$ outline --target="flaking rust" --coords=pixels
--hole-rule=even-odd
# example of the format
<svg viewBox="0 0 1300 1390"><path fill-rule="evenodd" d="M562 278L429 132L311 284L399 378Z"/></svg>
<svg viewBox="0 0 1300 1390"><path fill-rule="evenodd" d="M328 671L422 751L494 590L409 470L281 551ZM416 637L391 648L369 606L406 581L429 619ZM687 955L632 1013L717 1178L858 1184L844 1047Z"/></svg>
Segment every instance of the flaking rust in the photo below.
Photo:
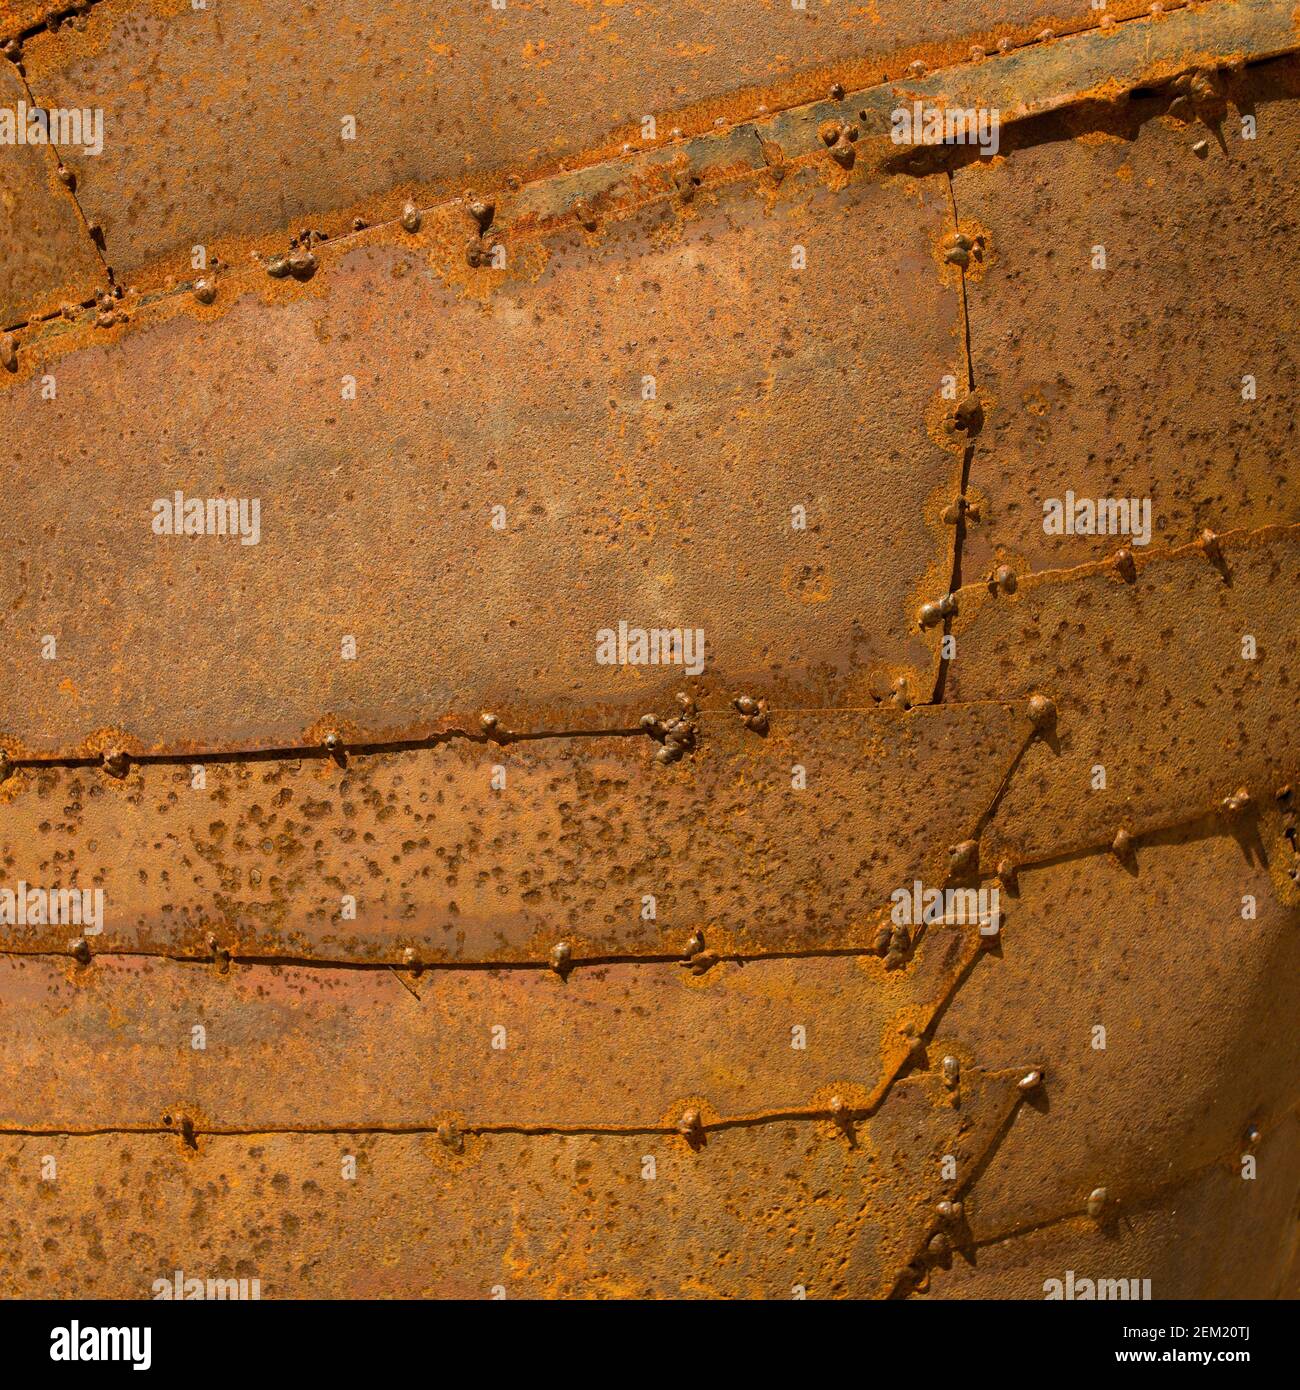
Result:
<svg viewBox="0 0 1300 1390"><path fill-rule="evenodd" d="M105 148L0 147L0 555L0 1290L9 1296L151 1297L178 1272L259 1283L262 1297L1084 1298L1053 1285L1135 1274L1159 1297L1269 1296L1294 1287L1300 862L1295 725L1300 541L1294 484L1296 45L1292 6L1249 0L1191 6L1012 0L970 14L906 1L866 27L857 8L752 5L443 7L343 0L304 17L291 0L103 0L69 15L39 0L0 0L0 97L105 110ZM898 143L898 116L974 114L982 142Z"/></svg>

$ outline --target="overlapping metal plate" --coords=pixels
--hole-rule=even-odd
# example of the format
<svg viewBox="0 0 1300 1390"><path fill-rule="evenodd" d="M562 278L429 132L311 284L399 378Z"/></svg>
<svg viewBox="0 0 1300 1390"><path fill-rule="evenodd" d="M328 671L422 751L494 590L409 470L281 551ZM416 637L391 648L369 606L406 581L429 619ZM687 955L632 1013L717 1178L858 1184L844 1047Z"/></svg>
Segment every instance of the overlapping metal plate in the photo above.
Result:
<svg viewBox="0 0 1300 1390"><path fill-rule="evenodd" d="M972 6L938 9L919 0L886 0L866 8L849 0L824 0L798 9L785 0L725 8L693 0L595 8L584 3L490 5L463 0L437 7L342 0L305 15L296 0L225 0L198 9L161 0L102 0L83 28L33 37L24 60L42 102L102 107L112 137L103 157L71 158L89 214L102 224L118 275L142 284L152 261L185 276L193 244L203 244L239 264L251 239L309 224L335 235L358 214L373 222L397 217L406 195L457 192L467 180L484 193L512 175L550 172L565 161L586 162L747 118L760 111L823 98L833 82L859 89L901 72L912 60L951 61L974 43L1029 39L1049 26L1063 31L1099 21L1089 0L987 0ZM1111 16L1144 8L1127 0L1111 0ZM328 80L321 81L321 50L328 52Z"/></svg>
<svg viewBox="0 0 1300 1390"><path fill-rule="evenodd" d="M467 265L453 272L431 226L416 247L381 239L331 258L308 284L271 295L267 276L235 281L212 310L172 299L131 327L53 334L23 353L24 370L57 372L58 400L34 402L35 377L10 381L25 406L4 444L14 468L0 534L12 561L6 646L16 679L0 698L0 730L15 748L61 756L102 746L105 728L131 749L182 751L318 744L326 722L351 739L399 739L445 726L477 729L484 709L513 729L634 727L642 712L668 713L681 689L726 705L752 687L775 704L860 705L907 675L919 698L931 677L914 619L918 599L946 581L952 533L938 515L955 490L960 459L929 441L923 417L958 355L956 295L938 277L931 253L948 217L946 187L852 184L834 193L811 174L765 190L752 181L688 210L661 202L596 239L573 223L525 246L486 301L466 292ZM244 536L156 535L152 522L176 495L248 500ZM626 628L698 630L701 646L674 665L601 664L600 639ZM889 261L863 254L863 246L889 239ZM807 269L791 270L792 245L807 252ZM461 248L473 223L456 208Z"/></svg>
<svg viewBox="0 0 1300 1390"><path fill-rule="evenodd" d="M1032 1036L1049 1083L1045 1103L1022 1110L965 1204L973 1242L1084 1211L1090 1192L1103 1187L1116 1211L1128 1211L1146 1195L1211 1163L1240 1153L1251 1128L1269 1131L1300 1102L1300 1038L1294 1025L1294 986L1300 966L1300 905L1284 905L1258 842L1200 831L1143 844L1127 865L1107 854L1068 859L1019 874L1018 894L1009 900L999 959L980 962L940 1022L934 1050L969 1047L973 1055L1000 1066ZM1013 1014L1000 1003L1010 997L1019 1001Z"/></svg>
<svg viewBox="0 0 1300 1390"><path fill-rule="evenodd" d="M975 928L936 928L927 934L913 969L890 971L874 955L724 962L697 976L682 962L601 965L560 977L547 970L425 972L403 985L391 970L329 970L289 966L233 966L225 975L200 964L105 956L83 973L52 957L0 959L0 1026L6 1079L0 1129L107 1130L178 1127L183 1114L197 1127L226 1131L411 1127L455 1114L458 1124L610 1129L675 1128L688 1108L698 1109L703 1124L805 1111L829 1115L832 1096L863 1113L875 1105L981 947Z"/></svg>
<svg viewBox="0 0 1300 1390"><path fill-rule="evenodd" d="M650 738L546 739L508 744L457 739L431 748L351 758L343 768L330 758L134 768L120 781L96 767L22 769L1 785L0 852L7 882L103 891L103 914L94 949L208 955L213 934L223 950L239 954L398 962L409 947L423 960L544 960L562 937L575 955L680 955L692 934L702 932L708 950L756 952L869 946L892 892L918 878L942 883L953 844L971 837L1031 731L1022 706L985 705L774 715L765 737L747 728L735 711L703 715L694 754L664 767ZM0 942L13 951L67 950L79 928L31 922L0 928Z"/></svg>
<svg viewBox="0 0 1300 1390"><path fill-rule="evenodd" d="M988 578L1000 564L1017 571L1067 568L1117 551L1186 544L1207 527L1218 531L1300 521L1300 483L1290 462L1297 444L1294 398L1300 363L1294 328L1300 301L1291 265L1278 250L1300 232L1289 189L1300 132L1300 68L1291 60L1238 73L1210 65L1194 98L1170 83L1143 98L1063 113L1057 129L1012 129L1004 159L970 163L953 177L960 222L988 238L985 259L967 279L974 374L986 416L971 473L980 520L970 528L964 556L967 578ZM1085 509L1119 497L1146 510L1120 530L1095 527ZM1265 6L1250 16L1295 31L1282 6Z"/></svg>
<svg viewBox="0 0 1300 1390"><path fill-rule="evenodd" d="M903 1080L877 1115L857 1125L852 1143L832 1120L786 1120L713 1132L697 1151L678 1135L466 1135L459 1153L429 1135L267 1135L199 1138L195 1153L170 1136L0 1138L0 1173L7 1219L0 1228L0 1279L7 1296L72 1292L89 1296L152 1297L156 1279L257 1277L264 1297L838 1297L886 1295L934 1223L936 1202L960 1192L1020 1097L1015 1074L970 1075L958 1109L932 1076ZM57 1179L42 1181L41 1158L54 1158ZM941 1179L943 1156L955 1158L956 1179Z"/></svg>
<svg viewBox="0 0 1300 1390"><path fill-rule="evenodd" d="M67 304L77 305L108 279L69 191L57 178L58 157L48 144L5 143L0 152L0 333ZM13 121L12 135L15 141L40 127L32 121L33 100L14 67L0 58L0 107ZM12 367L0 362L0 373L7 377Z"/></svg>
<svg viewBox="0 0 1300 1390"><path fill-rule="evenodd" d="M962 591L953 628L958 650L947 675L953 699L968 700L1044 693L1056 702L1056 726L1027 752L981 839L981 861L986 868L1108 846L1121 828L1133 834L1218 810L1243 787L1257 806L1267 804L1296 771L1296 742L1277 724L1281 712L1295 709L1300 636L1293 605L1300 578L1300 526L1226 535L1207 552L1201 543L1138 561L1132 583L1110 564L1085 567L1071 573L1028 577L1012 595L974 587Z"/></svg>

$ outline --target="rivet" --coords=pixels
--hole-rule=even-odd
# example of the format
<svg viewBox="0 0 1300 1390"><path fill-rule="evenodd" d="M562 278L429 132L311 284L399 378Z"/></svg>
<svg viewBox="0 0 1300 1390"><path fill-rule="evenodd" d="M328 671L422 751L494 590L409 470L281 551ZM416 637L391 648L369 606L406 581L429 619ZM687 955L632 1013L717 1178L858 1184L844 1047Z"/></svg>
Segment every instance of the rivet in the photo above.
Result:
<svg viewBox="0 0 1300 1390"><path fill-rule="evenodd" d="M851 1111L846 1101L840 1095L834 1095L829 1102L829 1111L834 1122L842 1126L847 1126L851 1121Z"/></svg>
<svg viewBox="0 0 1300 1390"><path fill-rule="evenodd" d="M1114 17L1110 15L1103 15L1100 21L1100 28L1107 29L1114 27L1115 23Z"/></svg>
<svg viewBox="0 0 1300 1390"><path fill-rule="evenodd" d="M105 770L114 777L123 777L128 769L129 759L125 751L118 749L105 751L103 762Z"/></svg>
<svg viewBox="0 0 1300 1390"><path fill-rule="evenodd" d="M943 1220L954 1222L961 1219L964 1209L961 1200L941 1199L936 1206L936 1212Z"/></svg>
<svg viewBox="0 0 1300 1390"><path fill-rule="evenodd" d="M274 278L285 278L290 272L289 259L283 255L274 255L266 264L266 270L268 275Z"/></svg>
<svg viewBox="0 0 1300 1390"><path fill-rule="evenodd" d="M977 862L978 856L978 843L973 840L965 840L951 847L949 851L950 859L950 871L955 874L965 872L973 868Z"/></svg>
<svg viewBox="0 0 1300 1390"><path fill-rule="evenodd" d="M818 134L824 144L829 147L835 144L840 135L841 129L841 123L833 119L828 119L819 125Z"/></svg>
<svg viewBox="0 0 1300 1390"><path fill-rule="evenodd" d="M889 927L881 927L877 932L873 944L873 950L878 954L884 955L889 949L892 938L892 933Z"/></svg>
<svg viewBox="0 0 1300 1390"><path fill-rule="evenodd" d="M1036 1069L1029 1072L1018 1081L1018 1087L1021 1091L1028 1092L1037 1089L1042 1083L1042 1072Z"/></svg>
<svg viewBox="0 0 1300 1390"><path fill-rule="evenodd" d="M301 249L293 253L288 259L287 265L289 270L296 278L303 279L311 278L318 266L318 260L312 251L308 249Z"/></svg>
<svg viewBox="0 0 1300 1390"><path fill-rule="evenodd" d="M572 966L572 949L568 941L559 941L553 947L550 953L550 964L552 969L558 973L562 974Z"/></svg>
<svg viewBox="0 0 1300 1390"><path fill-rule="evenodd" d="M1262 1137L1262 1131L1256 1126L1252 1125L1247 1131L1245 1137L1246 1144L1253 1147L1254 1145L1258 1144Z"/></svg>
<svg viewBox="0 0 1300 1390"><path fill-rule="evenodd" d="M419 231L421 224L421 215L416 205L409 201L403 207L400 219L403 229L411 234Z"/></svg>
<svg viewBox="0 0 1300 1390"><path fill-rule="evenodd" d="M912 77L919 77L924 76L927 70L926 64L920 60L914 60L907 68L908 75Z"/></svg>
<svg viewBox="0 0 1300 1390"><path fill-rule="evenodd" d="M843 99L845 95L845 88L841 83L837 82L830 87L830 99L838 101Z"/></svg>
<svg viewBox="0 0 1300 1390"><path fill-rule="evenodd" d="M1035 694L1028 700L1028 712L1029 718L1034 727L1039 730L1049 729L1055 723L1057 711L1054 702L1049 698L1040 694Z"/></svg>
<svg viewBox="0 0 1300 1390"><path fill-rule="evenodd" d="M403 950L401 958L404 965L408 966L415 966L419 964L419 957L417 951L412 947L408 947Z"/></svg>
<svg viewBox="0 0 1300 1390"><path fill-rule="evenodd" d="M1037 37L1039 42L1045 42L1049 41L1055 37L1055 31L1049 28L1040 32Z"/></svg>
<svg viewBox="0 0 1300 1390"><path fill-rule="evenodd" d="M1192 146L1192 152L1203 159L1208 153L1209 146L1206 140L1202 139L1195 142Z"/></svg>
<svg viewBox="0 0 1300 1390"><path fill-rule="evenodd" d="M0 366L11 372L16 371L18 359L16 342L12 334L7 333L0 337Z"/></svg>
<svg viewBox="0 0 1300 1390"><path fill-rule="evenodd" d="M1015 864L1008 859L1003 859L996 865L996 873L1002 885L1010 890L1014 890L1017 880L1017 872Z"/></svg>
<svg viewBox="0 0 1300 1390"><path fill-rule="evenodd" d="M439 1140L444 1146L458 1153L463 1152L464 1144L463 1137L457 1127L451 1122L444 1121L439 1123L436 1133Z"/></svg>
<svg viewBox="0 0 1300 1390"><path fill-rule="evenodd" d="M4 43L2 51L7 58L16 63L21 59L22 53L22 48L21 43L17 38L8 40Z"/></svg>
<svg viewBox="0 0 1300 1390"><path fill-rule="evenodd" d="M64 165L60 164L58 168L58 176L63 183L70 189L75 191L76 183L76 176L73 170Z"/></svg>
<svg viewBox="0 0 1300 1390"><path fill-rule="evenodd" d="M1135 560L1131 551L1126 548L1121 548L1116 554L1114 558L1117 570L1126 583L1132 583L1136 582L1137 574Z"/></svg>
<svg viewBox="0 0 1300 1390"><path fill-rule="evenodd" d="M490 730L494 728L498 725L499 719L496 714L489 712L483 712L480 717L480 724L486 730Z"/></svg>
<svg viewBox="0 0 1300 1390"><path fill-rule="evenodd" d="M593 232L597 229L597 220L592 210L585 200L579 199L572 204L572 213L586 231Z"/></svg>
<svg viewBox="0 0 1300 1390"><path fill-rule="evenodd" d="M366 229L369 225L364 218L358 216L353 219L352 226L353 232L359 232Z"/></svg>
<svg viewBox="0 0 1300 1390"><path fill-rule="evenodd" d="M1250 810L1252 803L1248 788L1242 787L1221 802L1221 808L1224 814L1230 817L1240 817Z"/></svg>
<svg viewBox="0 0 1300 1390"><path fill-rule="evenodd" d="M986 51L982 46L974 45L969 49L969 57L971 61L979 61L984 59L986 55Z"/></svg>
<svg viewBox="0 0 1300 1390"><path fill-rule="evenodd" d="M1105 1210L1108 1200L1108 1193L1106 1187L1097 1187L1089 1194L1086 1205L1087 1214L1094 1219L1098 1218Z"/></svg>
<svg viewBox="0 0 1300 1390"><path fill-rule="evenodd" d="M1210 560L1216 563L1222 563L1223 559L1222 549L1218 536L1213 530L1206 528L1201 532L1200 541L1204 552Z"/></svg>
<svg viewBox="0 0 1300 1390"><path fill-rule="evenodd" d="M897 677L892 684L891 703L896 707L907 711L913 706L910 691L910 683L906 677Z"/></svg>
<svg viewBox="0 0 1300 1390"><path fill-rule="evenodd" d="M678 1131L689 1140L697 1138L702 1131L702 1119L698 1109L691 1108L686 1110L681 1116L677 1126Z"/></svg>
<svg viewBox="0 0 1300 1390"><path fill-rule="evenodd" d="M993 576L993 581L996 588L1004 593L1010 594L1015 592L1018 586L1017 576L1009 566L1003 565L998 567Z"/></svg>
<svg viewBox="0 0 1300 1390"><path fill-rule="evenodd" d="M214 302L217 292L215 281L207 276L195 281L192 290L195 299L204 304L210 304Z"/></svg>
<svg viewBox="0 0 1300 1390"><path fill-rule="evenodd" d="M738 711L743 715L752 715L758 713L759 708L758 701L751 697L742 695L735 700L734 704Z"/></svg>
<svg viewBox="0 0 1300 1390"><path fill-rule="evenodd" d="M924 628L934 626L942 621L943 614L939 602L931 601L922 605L918 617L919 625Z"/></svg>
<svg viewBox="0 0 1300 1390"><path fill-rule="evenodd" d="M685 944L684 953L688 959L696 955L705 949L705 942L701 932L695 931L690 936Z"/></svg>
<svg viewBox="0 0 1300 1390"><path fill-rule="evenodd" d="M1012 45L1010 38L1005 37L998 39L997 48L1000 53L1006 53L1011 49Z"/></svg>
<svg viewBox="0 0 1300 1390"><path fill-rule="evenodd" d="M1126 864L1131 861L1133 854L1133 837L1126 828L1121 827L1115 835L1111 848L1117 859Z"/></svg>
<svg viewBox="0 0 1300 1390"><path fill-rule="evenodd" d="M79 937L72 942L71 953L78 962L84 965L90 963L91 957L91 951L88 943L84 937Z"/></svg>
<svg viewBox="0 0 1300 1390"><path fill-rule="evenodd" d="M337 732L329 732L324 737L322 741L323 747L330 752L336 752L341 748L342 744L341 738Z"/></svg>
<svg viewBox="0 0 1300 1390"><path fill-rule="evenodd" d="M958 1086L960 1078L960 1064L956 1057L949 1055L942 1058L942 1072L944 1085L951 1090Z"/></svg>

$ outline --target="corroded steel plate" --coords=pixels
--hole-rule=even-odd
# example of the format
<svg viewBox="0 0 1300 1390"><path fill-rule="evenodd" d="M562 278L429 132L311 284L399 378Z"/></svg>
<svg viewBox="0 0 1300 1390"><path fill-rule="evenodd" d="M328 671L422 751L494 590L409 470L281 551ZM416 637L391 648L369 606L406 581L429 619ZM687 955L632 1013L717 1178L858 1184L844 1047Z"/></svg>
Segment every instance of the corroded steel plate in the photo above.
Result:
<svg viewBox="0 0 1300 1390"><path fill-rule="evenodd" d="M1126 1298L1221 1300L1268 1299L1284 1295L1287 1245L1275 1233L1295 1224L1295 1193L1300 1182L1300 1123L1293 1112L1257 1144L1258 1176L1243 1181L1240 1156L1208 1166L1191 1178L1153 1194L1100 1223L1082 1215L985 1244L931 1272L928 1296L940 1299L967 1298L1059 1299L1088 1300ZM1233 1231L1232 1249L1225 1249L1222 1232ZM1252 1252L1244 1261L1238 1251Z"/></svg>
<svg viewBox="0 0 1300 1390"><path fill-rule="evenodd" d="M332 256L306 285L286 292L262 274L208 311L186 298L142 331L119 328L48 360L60 383L57 401L28 402L4 444L13 472L0 532L8 551L6 656L20 678L0 695L0 732L31 751L66 754L95 745L95 731L120 729L129 748L181 750L317 744L326 719L354 738L392 739L446 725L475 728L485 708L511 728L605 728L666 710L683 687L725 704L744 692L802 706L860 705L909 674L918 699L931 681L914 616L919 599L945 583L952 536L937 514L954 493L961 460L930 441L922 417L958 353L956 299L931 257L948 212L942 179L916 187L852 184L835 193L795 175L767 194L752 184L682 210L661 203L595 239L574 224L530 243L483 303L448 284L443 250L380 241ZM176 495L245 499L242 535L157 535ZM670 665L645 664L634 633L653 628L703 634ZM862 246L887 239L890 259L862 255ZM791 270L792 244L805 248L807 269Z"/></svg>
<svg viewBox="0 0 1300 1390"><path fill-rule="evenodd" d="M228 953L397 962L408 947L432 960L544 960L561 937L578 958L594 954L679 955L697 931L711 950L747 952L869 946L892 893L918 879L942 884L953 844L971 838L1031 731L1023 707L989 704L897 710L772 714L766 736L746 728L736 712L702 715L696 752L664 767L650 738L537 740L508 744L457 739L432 748L351 758L342 769L331 759L135 767L120 781L97 768L23 769L0 785L0 851L5 883L103 891L103 908L94 949L208 954L210 935ZM0 945L13 950L66 950L79 928L29 920L0 926Z"/></svg>
<svg viewBox="0 0 1300 1390"><path fill-rule="evenodd" d="M1300 634L1292 607L1300 578L1300 527L1226 535L1211 548L1218 562L1199 544L1137 562L1132 583L1109 564L1058 575L1031 576L1011 595L965 589L953 627L959 653L949 668L949 689L957 700L1045 693L1056 702L1056 726L1027 752L981 839L982 866L1039 860L1086 848L1107 848L1121 828L1132 835L1218 810L1243 787L1256 806L1268 804L1297 768L1296 742L1277 726L1280 714L1294 709Z"/></svg>
<svg viewBox="0 0 1300 1390"><path fill-rule="evenodd" d="M975 1242L1084 1210L1091 1191L1104 1187L1116 1211L1126 1212L1149 1193L1207 1164L1240 1154L1252 1127L1269 1131L1300 1102L1300 1038L1294 1025L1294 985L1300 966L1300 906L1280 902L1258 842L1201 830L1142 845L1126 864L1109 854L1068 859L1020 873L1017 896L1008 900L1000 959L984 958L974 969L940 1023L933 1051L969 1048L972 1056L999 1066L1020 1059L1026 1037L1033 1037L1048 1081L1043 1104L1024 1107L967 1201L967 1219ZM1019 1000L1013 1014L1000 1001Z"/></svg>
<svg viewBox="0 0 1300 1390"><path fill-rule="evenodd" d="M865 8L855 0L820 0L799 10L784 0L721 7L695 0L595 7L567 0L548 5L459 0L435 7L342 0L305 14L297 0L221 0L198 10L166 0L102 0L83 28L34 37L25 59L39 100L102 106L113 137L104 157L73 159L89 214L103 224L118 273L137 284L151 260L185 273L193 244L205 244L237 263L249 237L309 225L337 234L358 214L373 222L397 217L406 195L457 192L467 180L486 192L510 175L531 175L700 132L774 108L822 98L834 81L855 90L901 72L911 60L952 61L974 44L1097 23L1090 0L1001 0L939 9L920 0L886 0ZM1112 16L1144 8L1131 0L1111 0ZM328 53L328 81L321 81L322 53Z"/></svg>
<svg viewBox="0 0 1300 1390"><path fill-rule="evenodd" d="M77 305L108 279L70 193L57 178L58 158L48 144L7 143L0 144L0 334L66 304ZM31 115L34 102L12 66L0 58L0 120L13 120L13 129L4 131L15 140L34 128ZM7 378L11 367L0 359L0 376Z"/></svg>
<svg viewBox="0 0 1300 1390"><path fill-rule="evenodd" d="M974 374L986 409L971 478L981 520L970 528L965 558L970 579L985 578L1003 563L1016 571L1063 568L1129 549L1184 544L1207 526L1218 531L1300 521L1300 481L1291 462L1297 446L1294 395L1300 360L1294 327L1300 302L1291 263L1276 251L1300 232L1289 190L1300 133L1300 68L1289 62L1237 75L1213 72L1198 107L1169 86L1159 95L1120 104L1107 119L1078 124L1091 135L1036 144L958 170L953 189L961 222L988 238L985 264L967 278ZM1096 534L1086 508L1119 497L1138 510L1119 532Z"/></svg>
<svg viewBox="0 0 1300 1390"><path fill-rule="evenodd" d="M196 1128L237 1131L427 1126L451 1114L459 1125L673 1129L687 1110L698 1109L702 1123L803 1112L829 1114L833 1096L858 1113L874 1107L979 949L975 928L932 929L911 969L891 971L874 955L724 962L697 976L682 962L601 965L572 971L563 979L547 970L425 972L403 982L392 972L236 965L223 975L204 965L109 956L82 972L50 957L0 959L0 1030L8 1082L0 1109L0 1128L80 1130L178 1128L184 1115Z"/></svg>
<svg viewBox="0 0 1300 1390"><path fill-rule="evenodd" d="M832 1121L785 1121L713 1132L697 1151L678 1135L468 1135L459 1154L425 1135L267 1135L199 1139L196 1153L171 1136L0 1138L0 1174L7 1220L0 1229L0 1279L7 1296L77 1293L101 1297L152 1297L154 1281L180 1270L196 1277L258 1277L263 1297L793 1297L799 1284L810 1298L887 1294L935 1220L936 1201L959 1192L1020 1097L1015 1075L971 1076L959 1110L930 1076L905 1080L878 1114L859 1125L853 1146ZM57 1180L41 1182L43 1155L55 1158ZM943 1155L956 1159L956 1179L940 1179ZM347 1156L355 1156L355 1180L344 1177Z"/></svg>

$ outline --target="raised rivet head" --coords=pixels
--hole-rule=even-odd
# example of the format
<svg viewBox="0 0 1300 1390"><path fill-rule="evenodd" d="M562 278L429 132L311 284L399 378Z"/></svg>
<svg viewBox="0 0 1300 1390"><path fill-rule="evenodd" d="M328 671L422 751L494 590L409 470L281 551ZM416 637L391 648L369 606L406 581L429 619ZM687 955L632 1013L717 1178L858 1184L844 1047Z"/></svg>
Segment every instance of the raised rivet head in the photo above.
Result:
<svg viewBox="0 0 1300 1390"><path fill-rule="evenodd" d="M705 942L701 931L693 931L685 944L684 953L687 958L697 955L705 949Z"/></svg>
<svg viewBox="0 0 1300 1390"><path fill-rule="evenodd" d="M1035 1090L1041 1085L1043 1078L1040 1070L1035 1069L1024 1075L1017 1084L1020 1091L1029 1092Z"/></svg>
<svg viewBox="0 0 1300 1390"><path fill-rule="evenodd" d="M403 207L400 218L401 225L406 232L413 233L418 232L422 221L420 211L413 202L408 201Z"/></svg>
<svg viewBox="0 0 1300 1390"><path fill-rule="evenodd" d="M933 1233L927 1244L927 1249L931 1256L938 1258L943 1258L951 1252L951 1242L949 1238L943 1231Z"/></svg>
<svg viewBox="0 0 1300 1390"><path fill-rule="evenodd" d="M943 615L939 602L931 601L922 605L918 615L918 623L923 628L934 626L942 621Z"/></svg>
<svg viewBox="0 0 1300 1390"><path fill-rule="evenodd" d="M1117 832L1112 842L1111 848L1117 859L1124 863L1128 863L1132 859L1134 851L1134 838L1126 828L1121 827Z"/></svg>
<svg viewBox="0 0 1300 1390"><path fill-rule="evenodd" d="M572 966L572 949L568 941L559 941L552 948L550 955L550 965L553 970L562 974Z"/></svg>
<svg viewBox="0 0 1300 1390"><path fill-rule="evenodd" d="M495 713L485 712L480 715L480 725L486 730L491 730L498 726L499 718Z"/></svg>
<svg viewBox="0 0 1300 1390"><path fill-rule="evenodd" d="M959 1061L955 1056L947 1055L942 1060L943 1083L949 1089L957 1088L960 1078L960 1066Z"/></svg>
<svg viewBox="0 0 1300 1390"><path fill-rule="evenodd" d="M1126 548L1122 548L1116 552L1114 559L1117 570L1126 583L1135 583L1137 576L1137 571L1134 557L1131 551Z"/></svg>
<svg viewBox="0 0 1300 1390"><path fill-rule="evenodd" d="M445 1147L457 1153L463 1152L464 1144L463 1137L457 1126L450 1122L444 1121L439 1123L436 1133L440 1143Z"/></svg>
<svg viewBox="0 0 1300 1390"><path fill-rule="evenodd" d="M1049 698L1040 694L1035 694L1028 700L1028 713L1030 721L1036 730L1045 731L1051 728L1056 722L1057 710L1054 702Z"/></svg>
<svg viewBox="0 0 1300 1390"><path fill-rule="evenodd" d="M1003 565L994 570L993 583L996 589L1007 594L1015 593L1018 586L1017 576L1009 566Z"/></svg>
<svg viewBox="0 0 1300 1390"><path fill-rule="evenodd" d="M701 1115L698 1109L691 1108L684 1111L677 1124L678 1131L689 1140L697 1139L701 1135L703 1127Z"/></svg>
<svg viewBox="0 0 1300 1390"><path fill-rule="evenodd" d="M927 70L926 64L920 60L915 60L908 65L907 72L910 77L919 77L924 76Z"/></svg>
<svg viewBox="0 0 1300 1390"><path fill-rule="evenodd" d="M495 215L495 204L489 201L475 199L469 203L469 213L479 228L481 233L486 232L491 225Z"/></svg>
<svg viewBox="0 0 1300 1390"><path fill-rule="evenodd" d="M830 99L838 101L843 99L845 95L845 88L840 82L834 82L829 91Z"/></svg>
<svg viewBox="0 0 1300 1390"><path fill-rule="evenodd" d="M402 952L401 959L403 964L407 966L414 966L419 964L419 957L414 947L407 947Z"/></svg>
<svg viewBox="0 0 1300 1390"><path fill-rule="evenodd" d="M1221 808L1224 814L1230 818L1235 818L1243 816L1251 810L1252 802L1248 789L1243 786L1221 801Z"/></svg>
<svg viewBox="0 0 1300 1390"><path fill-rule="evenodd" d="M103 758L103 764L106 771L114 777L121 777L125 775L129 765L129 758L125 751L118 749L113 749L105 752Z"/></svg>
<svg viewBox="0 0 1300 1390"><path fill-rule="evenodd" d="M1200 542L1205 553L1210 560L1216 563L1222 563L1223 555L1219 537L1213 530L1206 528L1201 533Z"/></svg>
<svg viewBox="0 0 1300 1390"><path fill-rule="evenodd" d="M206 305L214 302L217 292L216 281L209 277L202 277L194 282L192 289L193 295L197 301Z"/></svg>
<svg viewBox="0 0 1300 1390"><path fill-rule="evenodd" d="M72 956L81 964L89 964L91 959L91 951L87 940L83 937L79 937L72 942L71 949Z"/></svg>
<svg viewBox="0 0 1300 1390"><path fill-rule="evenodd" d="M1245 1141L1248 1146L1253 1146L1259 1143L1262 1138L1262 1132L1257 1126L1251 1125L1247 1131L1245 1137Z"/></svg>
<svg viewBox="0 0 1300 1390"><path fill-rule="evenodd" d="M1097 1187L1089 1194L1086 1205L1086 1209L1088 1216L1094 1219L1100 1217L1105 1210L1109 1200L1107 1189L1103 1187Z"/></svg>
<svg viewBox="0 0 1300 1390"><path fill-rule="evenodd" d="M978 860L978 843L973 840L964 840L950 847L949 854L949 863L950 871L955 874L966 872L974 868Z"/></svg>
<svg viewBox="0 0 1300 1390"><path fill-rule="evenodd" d="M329 732L324 737L322 741L323 747L330 752L336 752L342 747L342 740L337 732Z"/></svg>

